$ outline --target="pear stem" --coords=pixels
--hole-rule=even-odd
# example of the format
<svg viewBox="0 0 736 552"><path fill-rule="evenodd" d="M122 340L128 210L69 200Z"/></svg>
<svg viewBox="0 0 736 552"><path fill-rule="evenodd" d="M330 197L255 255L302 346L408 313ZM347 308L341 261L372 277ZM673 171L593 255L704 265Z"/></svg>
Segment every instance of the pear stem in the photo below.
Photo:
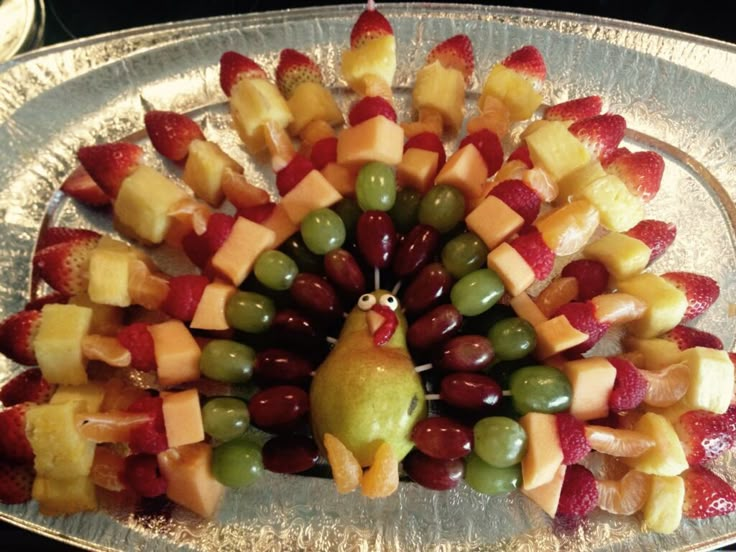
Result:
<svg viewBox="0 0 736 552"><path fill-rule="evenodd" d="M329 344L334 345L338 342L338 339L327 335L326 340Z"/></svg>
<svg viewBox="0 0 736 552"><path fill-rule="evenodd" d="M433 401L440 400L440 395L438 394L429 394L425 395L425 400L428 401Z"/></svg>
<svg viewBox="0 0 736 552"><path fill-rule="evenodd" d="M380 271L378 267L374 267L374 290L376 290L380 289Z"/></svg>
<svg viewBox="0 0 736 552"><path fill-rule="evenodd" d="M402 284L402 282L400 281L398 281L393 288L391 292L394 295L396 295L400 289Z"/></svg>
<svg viewBox="0 0 736 552"><path fill-rule="evenodd" d="M418 365L420 366L415 366L415 372L420 373L429 370L433 367L431 363L426 363L428 364Z"/></svg>

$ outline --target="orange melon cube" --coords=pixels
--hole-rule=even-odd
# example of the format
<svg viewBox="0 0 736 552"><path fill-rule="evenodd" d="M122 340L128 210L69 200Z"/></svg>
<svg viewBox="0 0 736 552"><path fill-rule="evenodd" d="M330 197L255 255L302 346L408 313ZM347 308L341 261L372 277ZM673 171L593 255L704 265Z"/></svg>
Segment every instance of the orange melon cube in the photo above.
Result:
<svg viewBox="0 0 736 552"><path fill-rule="evenodd" d="M582 343L588 339L588 335L578 330L572 326L564 315L560 315L538 325L535 328L537 336L537 346L535 351L535 355L542 360L567 350Z"/></svg>
<svg viewBox="0 0 736 552"><path fill-rule="evenodd" d="M357 174L354 169L350 169L334 162L329 162L321 171L322 174L329 183L343 196L351 197L355 195L355 183Z"/></svg>
<svg viewBox="0 0 736 552"><path fill-rule="evenodd" d="M286 211L281 204L276 204L269 218L263 221L262 225L267 228L273 231L275 236L271 248L276 249L282 244L299 229L298 225L294 224L289 217Z"/></svg>
<svg viewBox="0 0 736 552"><path fill-rule="evenodd" d="M522 493L534 502L546 513L551 517L555 516L558 506L566 469L566 465L560 465L550 481L532 489L526 489L522 488Z"/></svg>
<svg viewBox="0 0 736 552"><path fill-rule="evenodd" d="M295 225L299 225L304 217L310 212L317 209L330 206L342 199L341 195L319 171L312 170L290 191L283 197L280 204L288 216Z"/></svg>
<svg viewBox="0 0 736 552"><path fill-rule="evenodd" d="M183 322L176 320L171 320L158 324L152 324L148 328L153 339L158 378L161 385L167 387L197 380L200 376L199 362L201 351L199 346Z"/></svg>
<svg viewBox="0 0 736 552"><path fill-rule="evenodd" d="M556 476L563 461L563 454L558 435L555 415L535 412L530 412L520 418L519 423L527 434L527 450L521 462L523 484L522 489L526 491L537 488L551 482Z"/></svg>
<svg viewBox="0 0 736 552"><path fill-rule="evenodd" d="M522 256L512 247L508 243L504 242L490 252L487 258L488 267L497 273L501 279L507 292L513 296L519 295L535 282L535 275L533 270Z"/></svg>
<svg viewBox="0 0 736 552"><path fill-rule="evenodd" d="M489 174L486 163L477 148L472 144L467 144L452 155L440 171L435 180L435 184L445 184L453 186L461 190L468 201L480 197Z"/></svg>
<svg viewBox="0 0 736 552"><path fill-rule="evenodd" d="M565 363L564 371L570 382L572 389L572 399L569 413L581 420L588 420L602 418L608 415L608 407L609 397L613 387L616 375L616 368L603 357L590 357Z"/></svg>
<svg viewBox="0 0 736 552"><path fill-rule="evenodd" d="M516 233L524 225L524 219L504 202L495 196L488 196L466 216L465 221L468 228L481 238L490 251L510 236Z"/></svg>
<svg viewBox="0 0 736 552"><path fill-rule="evenodd" d="M403 154L404 132L401 126L382 116L376 116L344 130L338 135L337 152L337 162L342 165L357 168L371 161L379 161L394 166L400 164Z"/></svg>
<svg viewBox="0 0 736 552"><path fill-rule="evenodd" d="M510 300L510 305L517 315L518 317L523 319L530 323L532 326L536 326L548 320L548 319L527 293L522 292Z"/></svg>
<svg viewBox="0 0 736 552"><path fill-rule="evenodd" d="M413 188L422 193L426 193L431 186L437 174L439 157L438 153L418 148L409 148L404 154L396 172L397 183L401 186Z"/></svg>
<svg viewBox="0 0 736 552"><path fill-rule="evenodd" d="M198 304L189 327L193 329L218 330L227 330L229 327L225 315L225 306L228 300L236 291L235 287L224 282L216 281L207 285Z"/></svg>
<svg viewBox="0 0 736 552"><path fill-rule="evenodd" d="M162 406L165 429L169 447L176 447L201 442L205 438L198 391L194 388L179 392L162 394Z"/></svg>
<svg viewBox="0 0 736 552"><path fill-rule="evenodd" d="M211 262L213 267L235 285L239 286L249 274L258 256L264 251L272 247L275 241L275 234L271 229L240 216L235 223L228 237L212 258Z"/></svg>
<svg viewBox="0 0 736 552"><path fill-rule="evenodd" d="M205 518L213 517L226 488L216 480L211 470L212 447L205 443L196 443L175 448L171 448L157 455L160 470L168 482L167 495L172 501L189 509L195 513Z"/></svg>

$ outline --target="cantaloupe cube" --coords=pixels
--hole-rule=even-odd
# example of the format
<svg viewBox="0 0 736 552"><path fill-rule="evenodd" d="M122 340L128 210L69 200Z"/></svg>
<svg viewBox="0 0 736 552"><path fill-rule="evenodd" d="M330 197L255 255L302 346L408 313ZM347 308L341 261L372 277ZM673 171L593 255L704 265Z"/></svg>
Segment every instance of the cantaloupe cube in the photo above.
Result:
<svg viewBox="0 0 736 552"><path fill-rule="evenodd" d="M580 197L584 198L591 202L599 212L600 224L605 228L612 231L622 232L630 229L642 220L644 216L644 204L641 198L632 194L621 179L613 175L608 175L591 183L582 190Z"/></svg>
<svg viewBox="0 0 736 552"><path fill-rule="evenodd" d="M546 171L554 181L558 182L573 171L589 162L590 155L584 145L574 136L569 132L563 123L556 121L548 123L526 137L526 142L529 148L530 156L535 167L540 167Z"/></svg>
<svg viewBox="0 0 736 552"><path fill-rule="evenodd" d="M59 385L49 401L50 404L60 404L73 401L81 401L83 405L82 412L93 413L99 412L105 396L105 388L102 384L89 382L89 383L78 385Z"/></svg>
<svg viewBox="0 0 736 552"><path fill-rule="evenodd" d="M527 450L521 462L523 484L521 489L526 490L534 489L550 482L555 478L563 460L563 454L558 436L556 419L553 414L530 412L520 418L519 423L527 434Z"/></svg>
<svg viewBox="0 0 736 552"><path fill-rule="evenodd" d="M201 442L205 438L198 391L194 388L179 392L162 394L162 407L167 439L169 447L176 447Z"/></svg>
<svg viewBox="0 0 736 552"><path fill-rule="evenodd" d="M693 347L682 352L681 360L687 364L690 376L690 382L687 393L683 399L683 403L693 410L703 410L719 414L725 413L730 404L733 393L734 381L734 366L726 351L719 350L702 347Z"/></svg>
<svg viewBox="0 0 736 552"><path fill-rule="evenodd" d="M609 397L613 387L616 375L616 369L609 361L602 357L592 357L568 362L565 364L564 371L572 387L572 398L569 413L581 420L588 420L602 418L608 415L609 407L608 408Z"/></svg>
<svg viewBox="0 0 736 552"><path fill-rule="evenodd" d="M636 352L641 354L641 364L644 369L656 371L681 361L682 352L674 341L658 338L643 339L632 336L626 336L623 341L624 348L628 351Z"/></svg>
<svg viewBox="0 0 736 552"><path fill-rule="evenodd" d="M32 493L32 498L39 503L39 512L43 515L51 516L71 514L86 511L95 511L97 507L97 502L95 486L89 476L82 476L66 479L55 479L37 475L33 482Z"/></svg>
<svg viewBox="0 0 736 552"><path fill-rule="evenodd" d="M287 102L294 119L289 126L289 132L293 135L298 135L311 121L324 121L331 125L340 125L343 121L343 116L332 95L322 84L313 82L302 82L293 91Z"/></svg>
<svg viewBox="0 0 736 552"><path fill-rule="evenodd" d="M243 217L238 217L230 233L223 244L212 257L211 263L214 268L236 286L240 285L249 274L258 256L264 251L272 247L275 241L275 233L268 228Z"/></svg>
<svg viewBox="0 0 736 552"><path fill-rule="evenodd" d="M650 491L646 502L643 508L643 515L646 530L664 534L668 534L677 530L681 523L685 494L684 480L678 476L659 476L655 475L650 478Z"/></svg>
<svg viewBox="0 0 736 552"><path fill-rule="evenodd" d="M186 197L186 193L171 180L154 169L144 165L139 165L122 183L114 205L114 213L118 223L134 237L148 243L158 244L163 241L170 226L170 218L169 213L175 204Z"/></svg>
<svg viewBox="0 0 736 552"><path fill-rule="evenodd" d="M382 116L376 116L344 130L338 135L337 152L337 162L342 165L356 169L369 162L378 161L394 166L399 164L403 156L404 132L401 126Z"/></svg>
<svg viewBox="0 0 736 552"><path fill-rule="evenodd" d="M537 487L530 489L522 488L522 493L534 502L546 513L551 517L555 516L558 506L566 469L566 465L560 465L550 481Z"/></svg>
<svg viewBox="0 0 736 552"><path fill-rule="evenodd" d="M229 327L225 315L225 307L228 300L235 292L236 288L230 284L223 282L216 281L207 285L198 304L189 327L193 329L216 330L227 330Z"/></svg>
<svg viewBox="0 0 736 552"><path fill-rule="evenodd" d="M106 249L95 248L90 255L88 293L90 298L94 303L122 307L127 307L132 303L128 287L129 266L130 256L127 252L114 251Z"/></svg>
<svg viewBox="0 0 736 552"><path fill-rule="evenodd" d="M444 66L437 60L432 63L425 65L417 72L414 87L412 92L413 104L414 109L430 108L441 114L444 126L449 128L453 134L460 129L463 119L463 111L465 96L465 84L464 77L461 72L454 68Z"/></svg>
<svg viewBox="0 0 736 552"><path fill-rule="evenodd" d="M168 482L167 495L172 501L189 509L202 517L209 518L213 517L226 488L216 480L212 473L211 466L212 451L211 446L205 443L196 443L175 448L171 448L158 455L159 468Z"/></svg>
<svg viewBox="0 0 736 552"><path fill-rule="evenodd" d="M557 182L559 192L557 199L557 203L564 203L569 201L575 197L579 197L583 190L592 182L607 175L601 164L596 158L589 162L573 170Z"/></svg>
<svg viewBox="0 0 736 552"><path fill-rule="evenodd" d="M401 186L415 189L424 195L433 184L437 174L439 157L438 153L418 148L409 148L403 155L402 159L396 170L396 175L397 183Z"/></svg>
<svg viewBox="0 0 736 552"><path fill-rule="evenodd" d="M283 197L280 204L294 224L299 225L304 217L311 211L324 207L328 207L338 202L342 197L338 191L331 185L319 171L313 170L306 175L296 186Z"/></svg>
<svg viewBox="0 0 736 552"><path fill-rule="evenodd" d="M115 335L122 325L124 312L121 308L110 305L104 305L93 303L87 294L81 294L72 296L67 303L83 307L92 309L92 316L90 324L90 333L101 335Z"/></svg>
<svg viewBox="0 0 736 552"><path fill-rule="evenodd" d="M243 168L216 144L205 140L193 140L189 146L182 179L192 190L196 196L214 206L218 206L224 201L224 193L222 189L221 182L225 169L228 168L238 173L243 173Z"/></svg>
<svg viewBox="0 0 736 552"><path fill-rule="evenodd" d="M542 360L567 350L588 340L588 335L578 330L572 326L564 315L560 315L535 326L535 331L537 335L537 346L535 351L535 355Z"/></svg>
<svg viewBox="0 0 736 552"><path fill-rule="evenodd" d="M249 153L253 154L258 153L266 148L264 128L267 122L271 121L282 128L286 128L293 120L293 116L285 100L274 83L262 78L240 78L231 89L230 108L234 126Z"/></svg>
<svg viewBox="0 0 736 552"><path fill-rule="evenodd" d="M500 64L496 64L487 76L478 105L483 106L487 95L495 97L504 103L509 109L512 121L519 121L529 118L541 104L542 96L534 88L531 82L526 79L519 73Z"/></svg>
<svg viewBox="0 0 736 552"><path fill-rule="evenodd" d="M548 320L548 319L527 293L522 292L510 300L510 305L518 317L523 319L530 323L532 326L536 326Z"/></svg>
<svg viewBox="0 0 736 552"><path fill-rule="evenodd" d="M344 197L353 197L355 194L355 188L356 174L355 170L345 167L334 162L330 162L320 171L327 181Z"/></svg>
<svg viewBox="0 0 736 552"><path fill-rule="evenodd" d="M393 81L396 65L396 44L394 35L384 35L367 41L359 47L343 51L341 63L341 74L351 88L360 94L365 94L364 81L372 77L379 77L390 87Z"/></svg>
<svg viewBox="0 0 736 552"><path fill-rule="evenodd" d="M477 148L472 144L466 144L449 158L438 174L435 180L436 185L444 184L456 187L462 191L468 201L480 197L489 174L486 163Z"/></svg>
<svg viewBox="0 0 736 552"><path fill-rule="evenodd" d="M659 276L649 273L645 273L618 283L618 291L630 294L643 300L648 306L646 311L640 319L630 322L626 326L629 332L635 336L643 338L651 338L671 330L680 322L688 306L687 300L683 292Z"/></svg>
<svg viewBox="0 0 736 552"><path fill-rule="evenodd" d="M512 296L516 296L525 290L535 282L535 275L533 270L522 256L512 247L508 243L504 242L491 251L487 257L487 263L489 268L496 272L501 279L507 292Z"/></svg>
<svg viewBox="0 0 736 552"><path fill-rule="evenodd" d="M33 341L33 346L37 361L45 380L53 384L81 384L87 382L86 366L87 362L82 353L82 338L89 333L92 316L92 309L75 305L50 304L43 307L41 320L37 334Z"/></svg>
<svg viewBox="0 0 736 552"><path fill-rule="evenodd" d="M274 232L274 240L271 248L276 249L282 244L299 229L298 225L294 224L282 204L278 203L274 208L271 214L266 220L262 222L262 225Z"/></svg>
<svg viewBox="0 0 736 552"><path fill-rule="evenodd" d="M622 459L627 465L644 473L663 476L674 476L678 475L688 468L688 465L682 445L676 432L672 425L664 416L651 412L647 412L634 423L633 429L655 440L655 445L637 457Z"/></svg>
<svg viewBox="0 0 736 552"><path fill-rule="evenodd" d="M652 250L642 241L624 234L612 232L586 246L583 251L585 257L601 262L612 276L618 280L627 279L639 273L647 266Z"/></svg>
<svg viewBox="0 0 736 552"><path fill-rule="evenodd" d="M465 221L468 228L481 238L489 249L493 249L509 237L517 232L524 224L524 219L499 198L495 196L488 196L466 216Z"/></svg>
<svg viewBox="0 0 736 552"><path fill-rule="evenodd" d="M165 322L148 326L149 331L153 339L158 378L161 385L167 387L196 380L200 377L199 361L201 354L200 347L185 325L180 320L170 320Z"/></svg>

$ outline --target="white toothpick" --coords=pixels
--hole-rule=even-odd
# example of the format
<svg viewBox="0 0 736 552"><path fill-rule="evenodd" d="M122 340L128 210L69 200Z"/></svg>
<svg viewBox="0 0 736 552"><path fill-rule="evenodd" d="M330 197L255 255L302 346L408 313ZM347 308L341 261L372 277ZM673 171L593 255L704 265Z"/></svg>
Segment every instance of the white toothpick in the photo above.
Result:
<svg viewBox="0 0 736 552"><path fill-rule="evenodd" d="M427 401L431 401L440 400L440 395L438 394L429 394L424 396Z"/></svg>
<svg viewBox="0 0 736 552"><path fill-rule="evenodd" d="M338 339L327 335L326 340L329 344L334 345L338 342Z"/></svg>
<svg viewBox="0 0 736 552"><path fill-rule="evenodd" d="M503 390L502 393L502 395L507 397L512 395L511 391L509 390Z"/></svg>
<svg viewBox="0 0 736 552"><path fill-rule="evenodd" d="M401 281L398 281L393 288L391 292L394 296L397 294L401 287L402 283Z"/></svg>
<svg viewBox="0 0 736 552"><path fill-rule="evenodd" d="M429 370L433 367L431 363L415 366L415 372L420 373Z"/></svg>
<svg viewBox="0 0 736 552"><path fill-rule="evenodd" d="M376 290L380 289L380 271L378 267L374 267L374 290Z"/></svg>

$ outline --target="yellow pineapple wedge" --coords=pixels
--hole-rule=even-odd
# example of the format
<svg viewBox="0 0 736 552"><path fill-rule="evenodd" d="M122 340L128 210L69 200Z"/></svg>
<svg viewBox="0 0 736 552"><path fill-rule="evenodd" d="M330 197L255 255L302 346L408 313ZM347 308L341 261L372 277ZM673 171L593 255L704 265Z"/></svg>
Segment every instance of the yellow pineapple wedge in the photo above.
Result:
<svg viewBox="0 0 736 552"><path fill-rule="evenodd" d="M583 255L588 258L596 260L603 264L611 275L617 280L623 280L634 276L640 272L648 265L652 251L645 243L638 239L619 232L611 232L601 238L592 242L584 248Z"/></svg>
<svg viewBox="0 0 736 552"><path fill-rule="evenodd" d="M40 325L33 343L33 347L39 367L44 377L49 383L73 385L87 383L86 361L82 353L82 339L89 333L92 316L92 309L75 305L50 304L43 307Z"/></svg>
<svg viewBox="0 0 736 552"><path fill-rule="evenodd" d="M575 197L579 197L584 189L592 182L607 175L601 164L596 158L589 162L573 170L557 182L559 193L557 199L557 203L562 203L570 201Z"/></svg>
<svg viewBox="0 0 736 552"><path fill-rule="evenodd" d="M392 27L386 18L376 9L370 7L361 13L351 32L350 41L350 49L343 52L341 63L341 73L348 86L360 95L365 96L381 95L387 99L391 99L391 88L396 68L396 43Z"/></svg>
<svg viewBox="0 0 736 552"><path fill-rule="evenodd" d="M82 476L65 479L55 479L37 475L34 481L32 489L32 498L38 501L40 514L52 516L71 514L86 511L95 511L97 507L96 493L94 484L89 476Z"/></svg>
<svg viewBox="0 0 736 552"><path fill-rule="evenodd" d="M266 149L267 145L265 134L265 130L267 123L271 122L284 129L292 122L293 118L288 105L276 86L271 82L265 79L255 78L242 78L233 86L230 102L231 112L235 128L249 153L256 154Z"/></svg>
<svg viewBox="0 0 736 552"><path fill-rule="evenodd" d="M624 460L629 466L644 473L663 476L674 476L678 475L688 468L688 465L682 445L676 432L672 425L664 416L651 412L646 412L634 425L632 429L654 440L656 445L639 456L634 458L628 458Z"/></svg>
<svg viewBox="0 0 736 552"><path fill-rule="evenodd" d="M105 397L105 388L103 384L89 382L89 383L78 385L59 385L50 400L48 404L61 404L70 402L79 401L83 404L82 411L88 413L94 413L99 412Z"/></svg>
<svg viewBox="0 0 736 552"><path fill-rule="evenodd" d="M682 352L681 360L688 366L690 377L690 382L687 393L683 399L683 403L692 410L703 410L719 414L725 413L731 402L734 384L734 367L728 355L725 351L701 347L693 347Z"/></svg>
<svg viewBox="0 0 736 552"><path fill-rule="evenodd" d="M671 330L681 321L688 307L688 302L685 294L672 284L659 276L649 273L645 273L618 283L618 290L635 296L645 301L648 306L646 311L641 318L627 324L627 329L632 335L642 338L651 338Z"/></svg>
<svg viewBox="0 0 736 552"><path fill-rule="evenodd" d="M644 204L641 198L631 193L621 179L613 175L608 175L594 181L586 186L577 197L584 198L591 202L599 212L601 225L608 230L622 232L630 229L642 220L644 216Z"/></svg>
<svg viewBox="0 0 736 552"><path fill-rule="evenodd" d="M644 521L647 529L654 532L666 534L674 532L680 526L685 495L685 487L683 479L678 476L659 476L655 475L651 479L649 495L643 509Z"/></svg>
<svg viewBox="0 0 736 552"><path fill-rule="evenodd" d="M558 121L551 121L530 134L525 139L528 147L530 156L534 166L544 169L554 182L558 182L577 169L585 166L590 160L590 154L583 144L567 130L564 124Z"/></svg>
<svg viewBox="0 0 736 552"><path fill-rule="evenodd" d="M90 324L90 333L95 334L108 336L117 334L123 323L123 309L110 305L103 305L92 302L87 293L83 293L71 297L67 303L92 309L92 318Z"/></svg>
<svg viewBox="0 0 736 552"><path fill-rule="evenodd" d="M239 164L222 150L217 144L204 140L193 140L189 145L187 158L182 176L182 180L191 188L195 195L213 206L219 206L223 201L225 196L222 187L222 181L225 170L229 169L237 173L242 173L243 169Z"/></svg>

